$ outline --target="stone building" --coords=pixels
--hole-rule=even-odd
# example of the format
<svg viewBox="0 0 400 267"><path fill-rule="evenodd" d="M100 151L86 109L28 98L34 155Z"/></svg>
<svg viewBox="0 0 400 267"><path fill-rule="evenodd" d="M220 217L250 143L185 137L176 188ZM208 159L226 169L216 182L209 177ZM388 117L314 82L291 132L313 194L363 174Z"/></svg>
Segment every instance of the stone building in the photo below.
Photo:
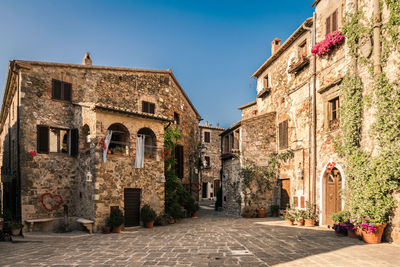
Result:
<svg viewBox="0 0 400 267"><path fill-rule="evenodd" d="M215 199L218 192L221 186L220 181L221 160L220 159L221 151L221 147L219 134L225 130L225 129L218 127L213 126L206 123L206 125L199 125L200 132L203 155L202 154L203 163L203 167L200 178L201 180L201 188L200 197L203 199Z"/></svg>
<svg viewBox="0 0 400 267"><path fill-rule="evenodd" d="M9 209L15 217L24 221L31 219L63 217L66 211L71 218L80 217L93 220L97 230L103 227L112 207L118 206L125 213L125 226L139 225L139 208L145 204L149 204L158 212L162 212L164 205L164 159L163 146L164 130L168 127L179 127L184 136L177 147L174 155L176 159L176 171L183 183L189 183L195 174L193 166L189 159L197 150L200 116L170 69L163 71L113 67L93 66L88 53L80 65L15 60L10 62L0 118L1 162L3 193L3 208ZM138 136L144 136L144 168L135 168L136 147ZM104 140L109 132L112 131L108 154L105 163L103 160Z"/></svg>

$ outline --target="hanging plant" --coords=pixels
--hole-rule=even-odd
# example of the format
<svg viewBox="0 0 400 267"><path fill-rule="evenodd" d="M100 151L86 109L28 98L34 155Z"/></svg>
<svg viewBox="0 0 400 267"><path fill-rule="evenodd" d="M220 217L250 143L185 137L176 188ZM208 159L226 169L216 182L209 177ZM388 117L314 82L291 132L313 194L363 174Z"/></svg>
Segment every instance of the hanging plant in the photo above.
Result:
<svg viewBox="0 0 400 267"><path fill-rule="evenodd" d="M337 30L333 32L326 35L325 40L322 41L318 43L313 47L311 51L314 56L317 55L320 57L323 57L328 55L337 47L341 45L344 41L345 37L341 32L340 30Z"/></svg>

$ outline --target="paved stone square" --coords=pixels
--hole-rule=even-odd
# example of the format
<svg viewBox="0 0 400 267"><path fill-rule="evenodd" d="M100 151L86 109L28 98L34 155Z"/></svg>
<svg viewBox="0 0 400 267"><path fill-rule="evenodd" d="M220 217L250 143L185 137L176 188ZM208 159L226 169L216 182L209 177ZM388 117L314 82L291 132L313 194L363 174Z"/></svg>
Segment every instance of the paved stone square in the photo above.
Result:
<svg viewBox="0 0 400 267"><path fill-rule="evenodd" d="M351 239L347 237L338 237L331 231L320 228L288 227L283 221L271 218L259 219L250 219L227 217L222 213L213 211L211 207L203 206L198 219L184 219L177 224L149 229L139 228L127 231L121 234L65 235L27 235L24 239L20 238L15 243L5 242L0 242L0 266L145 266L149 265L164 266L360 266L400 266L400 245L386 243L374 245L368 245L358 240Z"/></svg>

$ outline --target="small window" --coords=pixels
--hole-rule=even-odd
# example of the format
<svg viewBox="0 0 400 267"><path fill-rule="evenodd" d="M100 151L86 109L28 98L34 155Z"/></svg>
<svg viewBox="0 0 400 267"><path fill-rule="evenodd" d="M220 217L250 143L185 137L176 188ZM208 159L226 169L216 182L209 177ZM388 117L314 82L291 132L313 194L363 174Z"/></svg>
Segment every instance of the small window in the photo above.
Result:
<svg viewBox="0 0 400 267"><path fill-rule="evenodd" d="M210 143L210 132L204 132L204 142L206 143Z"/></svg>
<svg viewBox="0 0 400 267"><path fill-rule="evenodd" d="M264 87L265 88L269 88L269 82L268 73L265 77L264 75L264 85L263 83Z"/></svg>
<svg viewBox="0 0 400 267"><path fill-rule="evenodd" d="M339 126L339 107L340 103L339 101L339 97L337 97L329 101L329 129L332 130L337 129Z"/></svg>
<svg viewBox="0 0 400 267"><path fill-rule="evenodd" d="M180 117L178 113L174 112L174 124L179 125L180 123Z"/></svg>
<svg viewBox="0 0 400 267"><path fill-rule="evenodd" d="M52 98L58 100L71 101L72 97L72 85L73 84L62 81L53 79L52 82Z"/></svg>
<svg viewBox="0 0 400 267"><path fill-rule="evenodd" d="M142 101L142 112L151 113L151 114L155 114L155 104L150 102L144 101Z"/></svg>
<svg viewBox="0 0 400 267"><path fill-rule="evenodd" d="M108 148L112 154L114 154L125 155L129 153L129 137L130 135L128 129L123 125L119 123L116 123L109 126L108 131L112 131L110 143L108 147Z"/></svg>
<svg viewBox="0 0 400 267"><path fill-rule="evenodd" d="M156 153L156 137L154 133L151 129L147 128L143 128L139 130L137 134L138 136L140 135L145 137L144 152L145 157L154 157Z"/></svg>
<svg viewBox="0 0 400 267"><path fill-rule="evenodd" d="M305 41L299 45L299 58L302 58L307 56L307 42Z"/></svg>
<svg viewBox="0 0 400 267"><path fill-rule="evenodd" d="M62 153L69 154L72 156L77 156L79 152L79 133L78 129L71 129L73 130L57 128L41 125L37 125L37 152L40 153L46 153L46 154L50 152L55 153Z"/></svg>
<svg viewBox="0 0 400 267"><path fill-rule="evenodd" d="M49 139L49 152L54 153L69 153L69 138L70 140L69 134L69 130L56 128L50 128Z"/></svg>
<svg viewBox="0 0 400 267"><path fill-rule="evenodd" d="M279 148L282 149L287 149L288 147L288 122L287 120L280 123L279 124Z"/></svg>
<svg viewBox="0 0 400 267"><path fill-rule="evenodd" d="M210 164L210 157L209 156L205 156L205 164L206 162L205 166L206 168L210 168L211 167Z"/></svg>
<svg viewBox="0 0 400 267"><path fill-rule="evenodd" d="M338 10L335 10L326 20L326 34L328 34L332 32L337 30L338 28L337 18L338 14Z"/></svg>

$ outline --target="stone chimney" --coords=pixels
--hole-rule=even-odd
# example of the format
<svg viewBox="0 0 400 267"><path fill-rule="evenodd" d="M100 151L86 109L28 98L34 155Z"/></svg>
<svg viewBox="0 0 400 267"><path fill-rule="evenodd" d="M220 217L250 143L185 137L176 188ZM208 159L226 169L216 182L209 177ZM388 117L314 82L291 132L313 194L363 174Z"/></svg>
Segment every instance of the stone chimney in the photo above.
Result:
<svg viewBox="0 0 400 267"><path fill-rule="evenodd" d="M92 60L90 56L90 53L89 52L85 53L85 54L82 60L82 65L92 65Z"/></svg>
<svg viewBox="0 0 400 267"><path fill-rule="evenodd" d="M271 56L275 54L278 49L279 49L281 44L281 40L279 38L275 38L272 42L271 47Z"/></svg>

